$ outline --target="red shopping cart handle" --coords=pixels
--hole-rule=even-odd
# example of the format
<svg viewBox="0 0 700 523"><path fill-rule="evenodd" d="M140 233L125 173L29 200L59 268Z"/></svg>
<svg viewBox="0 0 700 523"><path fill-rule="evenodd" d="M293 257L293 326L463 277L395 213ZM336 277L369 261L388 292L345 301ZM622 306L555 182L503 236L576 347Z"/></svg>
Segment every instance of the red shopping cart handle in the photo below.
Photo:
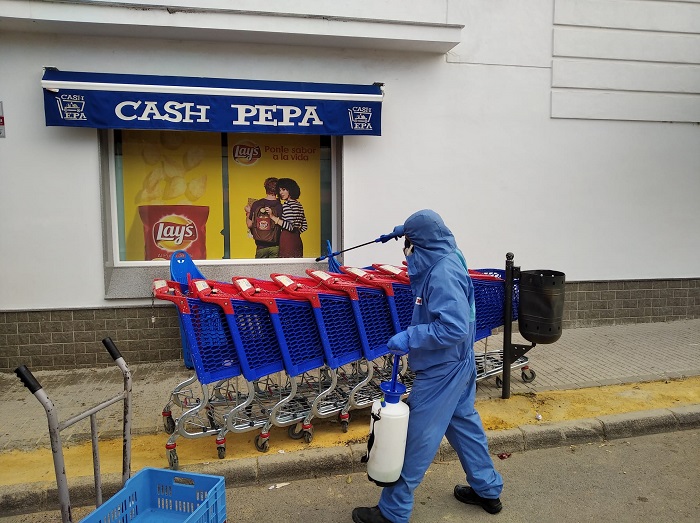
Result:
<svg viewBox="0 0 700 523"><path fill-rule="evenodd" d="M177 282L160 279L155 279L152 285L152 290L154 298L172 302L176 305L181 312L189 314L189 306L186 299L180 290L180 284Z"/></svg>
<svg viewBox="0 0 700 523"><path fill-rule="evenodd" d="M468 270L469 276L473 279L485 280L494 281L505 281L501 278L493 275L483 273L477 270L470 269Z"/></svg>
<svg viewBox="0 0 700 523"><path fill-rule="evenodd" d="M332 290L340 291L349 296L351 300L358 301L359 297L357 289L358 284L352 282L344 279L342 274L331 274L320 270L306 269L306 272L310 277L319 282L325 287Z"/></svg>
<svg viewBox="0 0 700 523"><path fill-rule="evenodd" d="M411 283L407 273L407 269L404 267L397 267L393 265L383 264L372 264L373 268L385 275L393 277L398 281L402 283Z"/></svg>
<svg viewBox="0 0 700 523"><path fill-rule="evenodd" d="M341 266L340 268L346 278L363 285L379 288L388 296L394 296L393 282L380 274L372 274L362 269L345 266Z"/></svg>
<svg viewBox="0 0 700 523"><path fill-rule="evenodd" d="M318 283L314 280L309 278L298 278L286 274L274 273L270 277L279 285L281 285L290 298L301 299L308 301L315 309L321 306Z"/></svg>
<svg viewBox="0 0 700 523"><path fill-rule="evenodd" d="M262 303L268 310L271 314L278 314L279 312L277 305L272 292L257 287L247 278L241 278L235 277L232 279L235 286L239 288L244 299L251 302Z"/></svg>

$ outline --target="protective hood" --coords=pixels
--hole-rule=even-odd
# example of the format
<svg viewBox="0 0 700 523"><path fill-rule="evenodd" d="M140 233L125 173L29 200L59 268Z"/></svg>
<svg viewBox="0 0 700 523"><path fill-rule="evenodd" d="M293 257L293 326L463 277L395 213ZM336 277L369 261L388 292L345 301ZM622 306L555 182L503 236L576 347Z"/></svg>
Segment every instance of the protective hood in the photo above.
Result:
<svg viewBox="0 0 700 523"><path fill-rule="evenodd" d="M445 224L439 214L434 211L428 209L418 211L407 218L404 224L404 234L414 245L413 255L407 256L408 272L414 292L420 292L425 278L436 263L456 250L456 241L451 231Z"/></svg>

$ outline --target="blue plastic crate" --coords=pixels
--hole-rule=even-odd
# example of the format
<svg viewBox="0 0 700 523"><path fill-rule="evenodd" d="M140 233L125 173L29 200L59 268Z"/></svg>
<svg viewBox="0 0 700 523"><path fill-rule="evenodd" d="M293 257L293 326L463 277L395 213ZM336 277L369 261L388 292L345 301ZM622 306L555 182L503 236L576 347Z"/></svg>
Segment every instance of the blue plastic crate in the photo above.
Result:
<svg viewBox="0 0 700 523"><path fill-rule="evenodd" d="M81 521L81 523L168 523L172 522L189 523L226 523L226 505L225 482L223 477L163 469L144 468L127 481L124 487L111 498Z"/></svg>

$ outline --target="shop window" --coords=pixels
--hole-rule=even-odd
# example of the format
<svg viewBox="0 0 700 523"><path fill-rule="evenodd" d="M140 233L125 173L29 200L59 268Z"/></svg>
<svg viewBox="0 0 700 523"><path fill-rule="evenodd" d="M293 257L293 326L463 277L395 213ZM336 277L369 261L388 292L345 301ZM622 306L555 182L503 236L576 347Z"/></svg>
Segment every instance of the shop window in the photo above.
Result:
<svg viewBox="0 0 700 523"><path fill-rule="evenodd" d="M169 259L174 251L182 249L198 260L250 260L261 256L315 258L326 252L326 243L333 235L333 140L330 136L192 132L180 131L118 130L113 133L113 164L111 185L112 257L115 264ZM298 205L269 196L274 216L252 216L246 211L255 202L266 197L265 182L272 178L282 179L284 184L299 187ZM279 245L278 218L287 218L287 228L293 228L292 215L299 217L302 208L306 226L300 236L304 251L284 249L275 256L275 246ZM290 237L293 243L297 228Z"/></svg>

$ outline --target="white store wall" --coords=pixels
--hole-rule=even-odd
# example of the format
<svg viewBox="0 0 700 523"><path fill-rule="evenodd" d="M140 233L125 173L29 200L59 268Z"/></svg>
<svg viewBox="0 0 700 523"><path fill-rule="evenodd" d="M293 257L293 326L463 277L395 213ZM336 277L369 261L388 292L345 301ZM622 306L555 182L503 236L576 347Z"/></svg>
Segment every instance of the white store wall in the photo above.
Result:
<svg viewBox="0 0 700 523"><path fill-rule="evenodd" d="M527 10L514 0L497 3L482 1L441 2L446 18L431 14L432 21L463 25L462 42L447 54L205 41L107 37L9 31L0 24L0 99L3 103L7 137L0 140L0 270L5 278L0 288L0 310L127 306L144 300L105 300L100 175L97 130L45 127L40 80L44 66L83 71L349 83L385 82L382 137L345 137L343 152L343 246L348 247L370 240L391 229L418 208L432 208L443 214L472 267L503 267L505 252L514 251L516 264L526 268L551 268L565 272L569 281L699 277L698 196L700 192L700 126L695 123L675 123L551 118L553 1L528 2ZM351 265L401 261L399 242L349 251L344 261ZM338 4L346 17L364 5ZM309 9L319 3L310 0L300 6ZM379 3L389 16L391 2Z"/></svg>

